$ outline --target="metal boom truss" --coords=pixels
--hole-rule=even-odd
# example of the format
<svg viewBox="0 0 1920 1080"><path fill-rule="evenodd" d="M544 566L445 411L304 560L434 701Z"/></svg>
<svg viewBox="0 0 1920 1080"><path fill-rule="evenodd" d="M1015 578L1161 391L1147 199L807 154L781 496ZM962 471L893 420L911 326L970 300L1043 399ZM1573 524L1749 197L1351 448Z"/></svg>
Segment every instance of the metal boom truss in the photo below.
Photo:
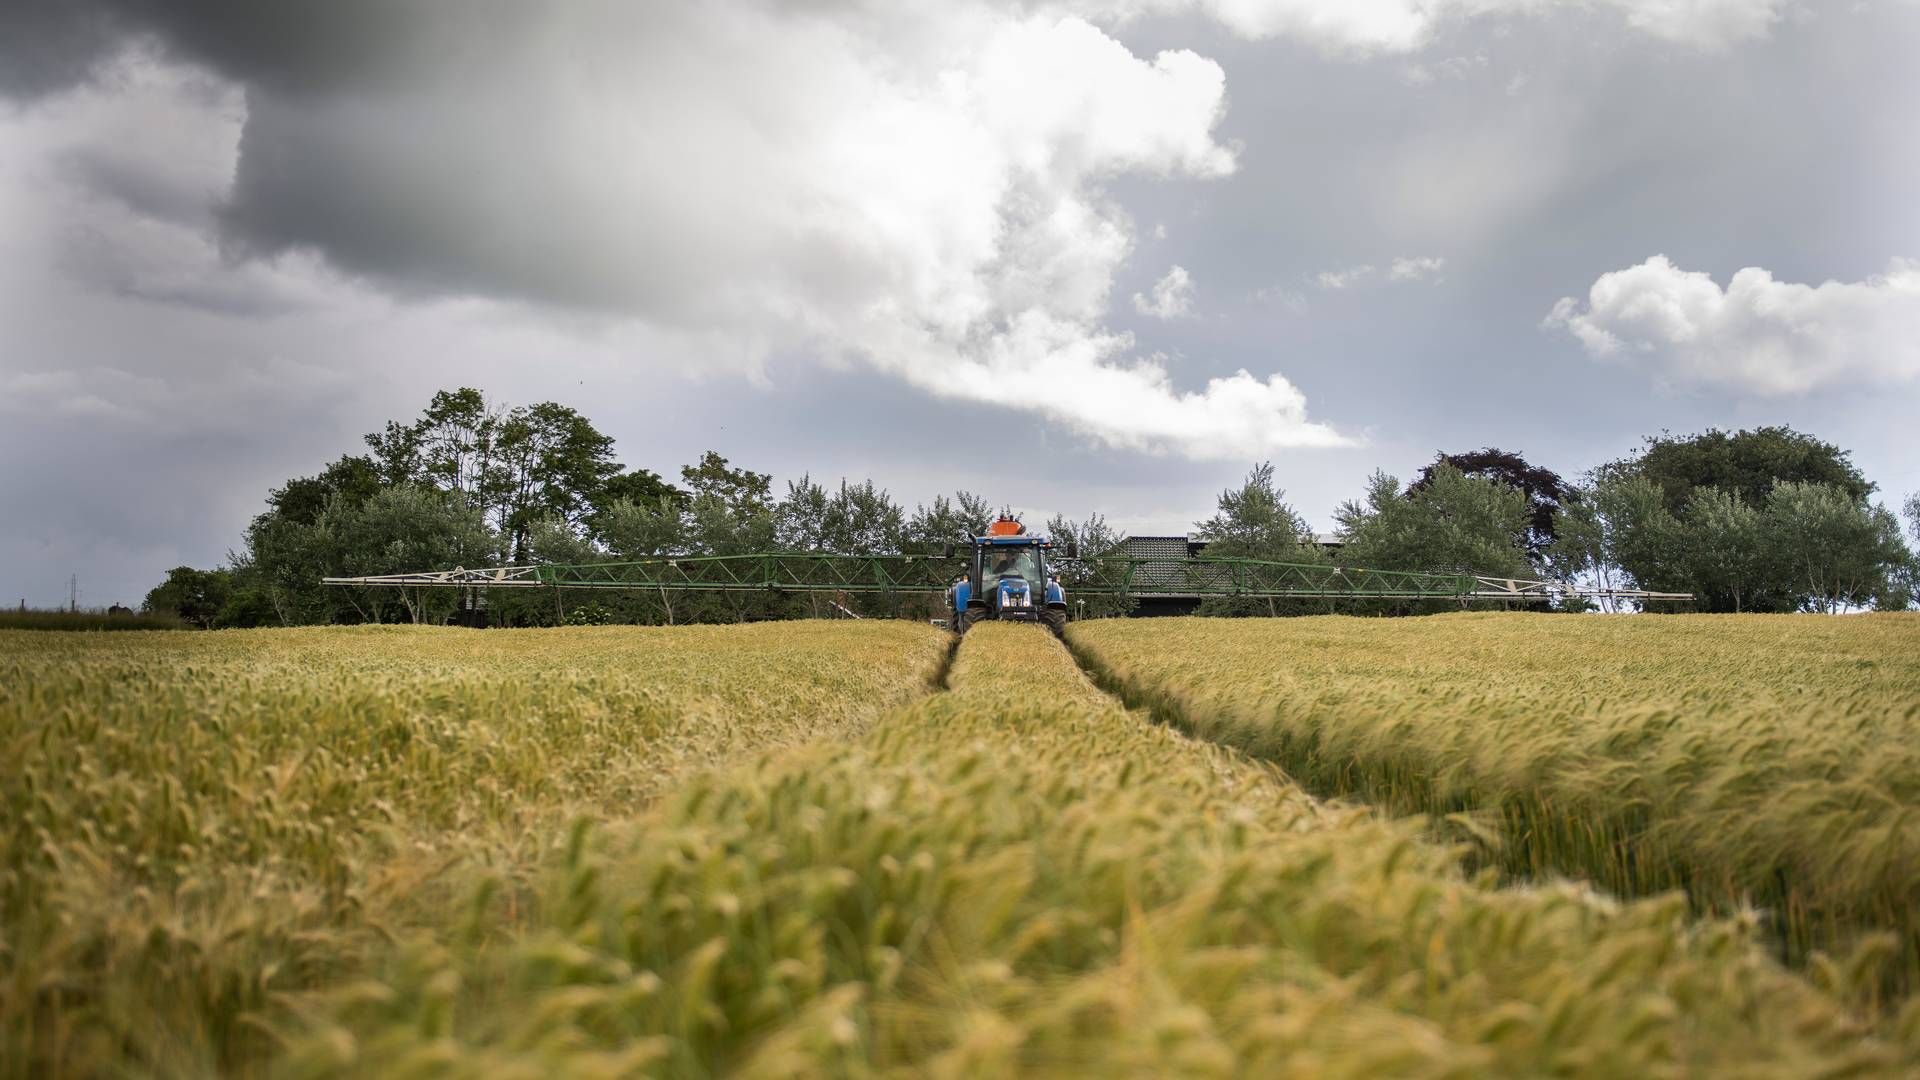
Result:
<svg viewBox="0 0 1920 1080"><path fill-rule="evenodd" d="M967 569L964 557L917 555L840 555L773 553L744 555L667 557L625 562L532 565L321 579L328 585L483 589L536 588L802 593L895 594L941 592ZM1141 599L1192 600L1225 597L1251 598L1499 600L1537 602L1572 596L1650 601L1692 599L1692 594L1584 587L1564 582L1501 577L1472 573L1430 573L1235 559L1108 556L1058 560L1061 579L1071 595Z"/></svg>

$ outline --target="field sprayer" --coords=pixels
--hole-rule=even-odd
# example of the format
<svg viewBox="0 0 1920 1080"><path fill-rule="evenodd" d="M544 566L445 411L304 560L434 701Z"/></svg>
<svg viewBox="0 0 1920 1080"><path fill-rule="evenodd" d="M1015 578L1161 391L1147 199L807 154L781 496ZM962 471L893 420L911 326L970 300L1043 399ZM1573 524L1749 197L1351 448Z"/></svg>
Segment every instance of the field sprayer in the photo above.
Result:
<svg viewBox="0 0 1920 1080"><path fill-rule="evenodd" d="M1424 572L1200 556L1140 556L1078 552L1069 543L1057 550L1047 537L1026 533L1016 520L1002 518L981 535L948 546L939 554L837 554L786 552L715 556L664 556L628 561L465 568L321 579L332 586L467 590L467 610L476 611L487 590L498 589L616 590L670 593L761 592L831 596L944 597L950 626L959 631L987 618L1019 618L1043 623L1057 631L1068 615L1068 595L1157 604L1192 604L1212 598L1422 601L1502 601L1512 604L1542 604L1576 597L1650 602L1691 600L1693 594L1582 586L1566 582L1459 572Z"/></svg>

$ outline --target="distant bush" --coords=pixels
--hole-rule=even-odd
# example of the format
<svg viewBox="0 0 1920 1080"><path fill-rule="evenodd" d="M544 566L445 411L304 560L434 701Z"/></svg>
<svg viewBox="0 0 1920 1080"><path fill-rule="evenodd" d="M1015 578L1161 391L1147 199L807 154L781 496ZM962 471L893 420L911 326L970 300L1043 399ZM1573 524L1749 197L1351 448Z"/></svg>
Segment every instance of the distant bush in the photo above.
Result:
<svg viewBox="0 0 1920 1080"><path fill-rule="evenodd" d="M178 616L168 612L130 612L35 610L0 610L0 629L74 631L128 630L165 630L186 629L186 625Z"/></svg>

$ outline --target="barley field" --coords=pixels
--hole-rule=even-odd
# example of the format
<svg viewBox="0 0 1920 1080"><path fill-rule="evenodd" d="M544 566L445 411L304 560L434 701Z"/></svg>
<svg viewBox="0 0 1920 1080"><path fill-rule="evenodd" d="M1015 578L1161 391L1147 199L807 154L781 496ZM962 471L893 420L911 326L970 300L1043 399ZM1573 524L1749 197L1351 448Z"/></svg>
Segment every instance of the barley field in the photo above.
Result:
<svg viewBox="0 0 1920 1080"><path fill-rule="evenodd" d="M837 622L718 628L479 631L401 628L137 635L11 635L0 642L0 729L9 753L0 862L0 1069L10 1075L960 1076L1113 1073L1144 1076L1901 1075L1920 1068L1920 1008L1881 1003L1872 966L1783 967L1750 914L1700 917L1676 894L1621 902L1575 882L1519 883L1471 867L1420 823L1315 799L1273 765L1155 722L1093 684L1064 647L1036 627L986 624L961 641L907 623Z"/></svg>
<svg viewBox="0 0 1920 1080"><path fill-rule="evenodd" d="M874 622L764 624L746 627L565 629L531 632L382 627L195 633L62 634L0 631L0 1052L0 1073L17 1076L132 1071L201 1074L259 1063L274 1047L261 1011L283 995L353 977L409 926L442 927L449 902L470 893L472 880L517 880L563 839L570 820L636 814L688 773L776 748L855 736L891 708L925 691L947 654L946 638L930 627Z"/></svg>
<svg viewBox="0 0 1920 1080"><path fill-rule="evenodd" d="M1528 878L1570 874L1629 897L1684 889L1704 911L1763 913L1772 945L1787 961L1878 967L1894 994L1920 984L1920 616L1895 614L1837 618L1774 616L1573 617L1517 614L1459 614L1424 619L1148 620L1079 623L1070 630L1073 647L1114 686L1187 731L1277 764L1315 793L1352 796L1395 813L1423 813L1483 842L1482 857Z"/></svg>
<svg viewBox="0 0 1920 1080"><path fill-rule="evenodd" d="M294 1075L426 1070L530 1077L582 1072L760 1076L1239 1075L1311 1076L1704 1075L1892 1075L1920 1065L1907 1024L1876 1035L1853 1005L1843 977L1825 987L1790 973L1754 946L1750 924L1690 918L1679 898L1621 904L1574 885L1502 889L1462 871L1453 852L1425 841L1413 826L1314 801L1271 767L1156 725L1097 690L1044 630L988 623L963 639L945 690L888 715L857 740L825 742L701 776L638 819L581 829L517 917L477 919L491 930L458 946L421 934L379 978L303 1001L283 1039Z"/></svg>

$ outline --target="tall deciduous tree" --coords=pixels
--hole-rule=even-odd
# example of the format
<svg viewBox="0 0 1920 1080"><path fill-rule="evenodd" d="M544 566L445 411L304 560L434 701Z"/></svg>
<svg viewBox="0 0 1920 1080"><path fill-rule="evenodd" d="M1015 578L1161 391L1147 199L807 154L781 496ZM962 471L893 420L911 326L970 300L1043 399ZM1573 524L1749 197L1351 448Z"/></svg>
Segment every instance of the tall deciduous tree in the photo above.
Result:
<svg viewBox="0 0 1920 1080"><path fill-rule="evenodd" d="M376 458L348 455L327 466L317 476L295 478L268 493L268 510L255 518L245 533L245 550L230 557L236 573L235 590L248 594L250 603L267 605L282 625L337 621L340 617L353 617L354 606L342 592L320 585L320 577L345 572L338 562L336 549L320 521L333 508L357 509L386 486L385 471Z"/></svg>
<svg viewBox="0 0 1920 1080"><path fill-rule="evenodd" d="M417 569L483 565L496 548L497 539L481 509L467 505L454 493L412 484L400 484L384 488L356 507L339 500L322 516L321 531L333 548L333 561L346 576L360 576L400 573ZM456 597L400 588L394 591L412 622L423 622L431 611L451 608ZM383 618L379 598L368 597L362 604L362 612L375 622Z"/></svg>
<svg viewBox="0 0 1920 1080"><path fill-rule="evenodd" d="M974 531L972 524L961 507L944 496L935 496L930 503L917 506L906 522L902 550L911 554L937 554L949 543L960 543Z"/></svg>
<svg viewBox="0 0 1920 1080"><path fill-rule="evenodd" d="M431 485L459 495L471 506L485 505L481 485L490 465L494 431L500 420L500 412L486 401L481 391L471 388L437 392L419 418L408 424L390 420L382 432L365 436L386 484Z"/></svg>
<svg viewBox="0 0 1920 1080"><path fill-rule="evenodd" d="M1644 477L1660 487L1668 513L1683 517L1695 488L1712 487L1733 494L1750 507L1763 507L1774 485L1782 480L1831 484L1862 503L1875 488L1849 460L1849 453L1817 438L1781 425L1729 433L1714 428L1697 435L1648 437L1636 454L1599 467L1596 478L1616 481L1632 476Z"/></svg>
<svg viewBox="0 0 1920 1080"><path fill-rule="evenodd" d="M1471 572L1523 578L1530 569L1521 539L1532 509L1524 492L1505 483L1467 476L1449 465L1436 466L1425 489L1404 493L1397 479L1379 471L1372 476L1365 502L1347 501L1335 513L1343 545L1340 556L1342 564L1382 569L1436 572ZM1419 610L1432 605L1401 605L1401 609Z"/></svg>
<svg viewBox="0 0 1920 1080"><path fill-rule="evenodd" d="M532 522L554 516L577 527L596 504L605 502L607 488L622 471L612 456L612 439L598 431L584 416L569 407L548 402L502 410L474 388L438 392L418 419L408 424L390 422L382 432L365 437L382 481L387 485L408 484L437 488L487 515L501 539L500 558L517 561L525 556ZM622 485L630 489L640 485L629 479Z"/></svg>
<svg viewBox="0 0 1920 1080"><path fill-rule="evenodd" d="M775 545L775 504L771 495L771 476L731 466L725 457L708 450L697 464L682 468L682 477L691 495L686 512L686 537L691 551L710 555L731 555L767 551Z"/></svg>
<svg viewBox="0 0 1920 1080"><path fill-rule="evenodd" d="M1771 537L1762 513L1731 492L1709 487L1694 489L1684 527L1676 520L1670 527L1680 531L1673 548L1678 552L1682 570L1694 590L1731 598L1734 613L1749 609L1756 596L1763 596L1772 584L1774 553L1769 550Z"/></svg>
<svg viewBox="0 0 1920 1080"><path fill-rule="evenodd" d="M868 481L855 486L842 479L839 488L831 493L805 475L797 482L789 482L789 491L776 508L775 542L784 550L856 554L889 554L901 551L909 533L904 509L893 502L887 492Z"/></svg>
<svg viewBox="0 0 1920 1080"><path fill-rule="evenodd" d="M1326 563L1330 558L1319 548L1307 522L1285 500L1285 492L1276 485L1274 468L1269 461L1254 466L1240 486L1223 490L1218 497L1216 514L1193 525L1192 538L1206 542L1205 554L1209 557L1250 559L1297 563ZM1197 612L1204 615L1275 615L1300 613L1313 605L1265 598L1261 599L1215 598L1204 601Z"/></svg>
<svg viewBox="0 0 1920 1080"><path fill-rule="evenodd" d="M998 515L988 499L965 490L959 490L955 496L955 508L964 525L966 535L982 535Z"/></svg>
<svg viewBox="0 0 1920 1080"><path fill-rule="evenodd" d="M1658 591L1692 592L1703 610L1734 612L1838 611L1868 603L1901 609L1910 603L1912 555L1900 540L1898 521L1885 509L1854 498L1849 490L1831 484L1782 481L1773 485L1764 504L1756 508L1734 493L1707 486L1693 489L1682 514L1669 513L1663 491L1645 476L1603 480L1593 494L1606 562L1620 569L1622 582Z"/></svg>
<svg viewBox="0 0 1920 1080"><path fill-rule="evenodd" d="M1439 454L1434 463L1424 468L1408 488L1409 496L1425 490L1433 483L1437 468L1450 466L1467 476L1498 482L1519 490L1527 497L1530 509L1524 532L1524 544L1529 561L1537 567L1546 566L1548 550L1556 538L1557 521L1565 506L1577 496L1576 490L1553 471L1529 463L1518 453L1489 447L1478 451Z"/></svg>
<svg viewBox="0 0 1920 1080"><path fill-rule="evenodd" d="M1276 486L1274 468L1269 461L1255 466L1240 486L1221 491L1214 516L1194 524L1192 538L1207 542L1206 553L1211 556L1286 562L1325 561L1306 521L1285 500L1285 491Z"/></svg>
<svg viewBox="0 0 1920 1080"><path fill-rule="evenodd" d="M1769 495L1765 515L1772 556L1784 588L1791 589L1803 607L1820 612L1833 612L1864 605L1873 599L1885 598L1911 556L1900 538L1898 521L1886 509L1855 499L1851 492L1832 484L1785 481L1775 485Z"/></svg>
<svg viewBox="0 0 1920 1080"><path fill-rule="evenodd" d="M572 526L580 523L610 480L622 471L612 457L613 440L596 429L585 417L569 407L547 402L512 410L498 419L491 434L492 443L482 482L483 496L508 548L507 557L518 562L525 556L529 530L536 519L553 518Z"/></svg>

